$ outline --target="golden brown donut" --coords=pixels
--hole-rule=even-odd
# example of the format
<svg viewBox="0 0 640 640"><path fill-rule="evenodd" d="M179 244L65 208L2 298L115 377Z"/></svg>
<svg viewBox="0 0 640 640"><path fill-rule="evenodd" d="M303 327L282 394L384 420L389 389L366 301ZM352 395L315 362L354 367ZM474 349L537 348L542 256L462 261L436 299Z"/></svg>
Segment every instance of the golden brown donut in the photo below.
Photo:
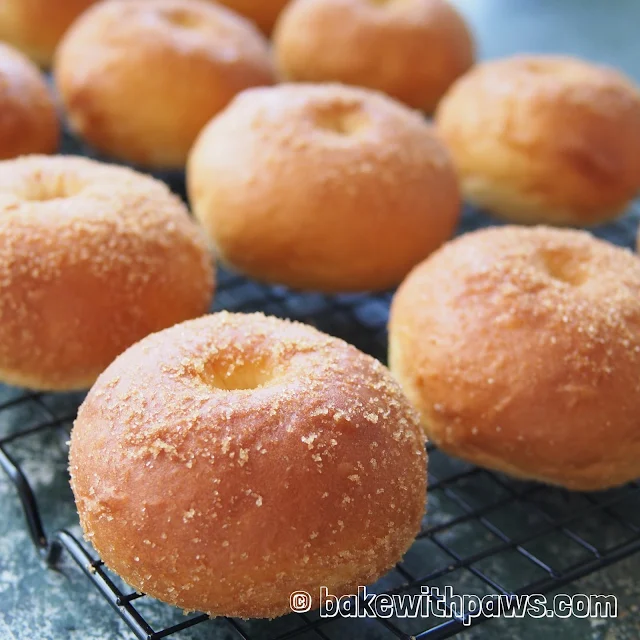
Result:
<svg viewBox="0 0 640 640"><path fill-rule="evenodd" d="M440 99L452 82L472 65L474 60L474 44L472 36L463 18L447 0L293 0L280 16L274 35L275 55L280 72L287 80L310 82L336 81L380 90L413 107L432 113Z"/></svg>
<svg viewBox="0 0 640 640"><path fill-rule="evenodd" d="M219 5L200 0L108 0L87 11L66 34L57 52L55 64L55 78L73 130L98 150L115 158L154 168L178 168L184 165L188 151L202 127L241 90L251 86L273 83L274 76L266 39L250 22Z"/></svg>
<svg viewBox="0 0 640 640"><path fill-rule="evenodd" d="M206 312L213 290L212 264L201 233L189 217L185 206L160 182L127 169L69 156L29 156L0 162L0 381L36 389L59 390L87 388L110 362L128 346L152 332Z"/></svg>
<svg viewBox="0 0 640 640"><path fill-rule="evenodd" d="M614 70L567 57L553 56L520 56L481 64L457 81L440 104L436 116L437 128L452 152L461 180L463 192L469 200L504 218L519 222L587 226L613 218L623 211L640 187L640 93L630 80Z"/></svg>
<svg viewBox="0 0 640 640"><path fill-rule="evenodd" d="M460 201L456 177L446 152L431 128L418 114L378 92L338 85L311 85L299 84L249 90L240 95L204 129L190 155L187 172L188 188L193 210L211 237L221 259L234 268L257 279L326 292L383 289L399 283L409 270L451 236L459 215Z"/></svg>
<svg viewBox="0 0 640 640"><path fill-rule="evenodd" d="M267 34L270 34L280 13L288 3L288 0L216 0L221 4L226 6L231 9L255 22L260 29Z"/></svg>
<svg viewBox="0 0 640 640"><path fill-rule="evenodd" d="M390 323L390 367L420 414L428 437L445 451L469 461L519 477L533 479L578 490L605 489L640 477L640 260L629 251L596 239L585 232L547 228L502 227L473 232L448 244L415 269L400 288L392 304Z"/></svg>
<svg viewBox="0 0 640 640"><path fill-rule="evenodd" d="M55 48L66 30L78 15L97 0L0 0L0 40L12 45L19 49L40 65L46 67L51 64Z"/></svg>
<svg viewBox="0 0 640 640"><path fill-rule="evenodd" d="M214 616L270 618L290 612L290 594L298 589L310 593L316 607L320 585L337 595L348 594L380 577L400 559L418 532L425 505L426 455L418 419L385 367L354 347L305 325L263 316L221 313L183 323L148 337L122 354L100 377L81 407L71 435L70 465L71 481L83 530L105 563L136 589L187 610L200 610Z"/></svg>
<svg viewBox="0 0 640 640"><path fill-rule="evenodd" d="M22 53L0 42L0 160L31 153L53 153L57 148L59 137L59 125L55 106L44 79L37 68Z"/></svg>

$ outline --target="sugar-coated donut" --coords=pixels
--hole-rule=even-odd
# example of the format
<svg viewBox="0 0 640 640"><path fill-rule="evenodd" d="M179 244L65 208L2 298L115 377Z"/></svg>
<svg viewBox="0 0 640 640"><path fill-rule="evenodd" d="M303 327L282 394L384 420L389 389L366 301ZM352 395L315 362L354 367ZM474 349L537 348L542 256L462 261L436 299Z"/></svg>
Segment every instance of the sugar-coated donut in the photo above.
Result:
<svg viewBox="0 0 640 640"><path fill-rule="evenodd" d="M454 80L466 71L474 62L474 41L465 21L455 8L446 0L293 0L280 16L274 35L275 54L278 67L283 76L290 81L318 82L335 81L380 90L413 107L432 113L440 99Z"/></svg>
<svg viewBox="0 0 640 640"><path fill-rule="evenodd" d="M335 85L292 85L246 90L206 127L191 152L187 168L188 190L193 209L212 239L222 260L240 271L260 280L326 292L383 289L399 283L411 268L451 236L459 215L460 201L456 177L446 151L422 117L384 95L368 90Z"/></svg>
<svg viewBox="0 0 640 640"><path fill-rule="evenodd" d="M61 390L87 388L110 362L128 346L152 332L204 313L209 307L213 285L212 263L201 232L190 219L184 205L160 182L127 169L69 156L29 156L0 162L0 381L38 389Z"/></svg>
<svg viewBox="0 0 640 640"><path fill-rule="evenodd" d="M83 529L104 562L136 589L187 610L200 610L215 616L270 618L290 612L290 593L301 589L313 596L316 607L320 585L337 595L348 594L380 577L398 561L417 535L425 508L426 454L418 418L384 365L341 340L326 335L309 326L254 314L245 315L222 312L184 323L148 337L122 354L100 377L81 407L71 435L70 465L71 481Z"/></svg>
<svg viewBox="0 0 640 640"><path fill-rule="evenodd" d="M0 159L6 159L30 153L54 153L59 140L59 125L55 105L45 81L38 68L24 55L11 47L0 42Z"/></svg>
<svg viewBox="0 0 640 640"><path fill-rule="evenodd" d="M87 7L96 2L96 0L1 0L0 5L0 40L15 46L40 65L46 67L52 62L54 51L59 41L69 26Z"/></svg>
<svg viewBox="0 0 640 640"><path fill-rule="evenodd" d="M640 186L640 93L630 80L614 70L568 57L554 56L519 56L487 62L476 67L456 82L441 102L436 115L437 128L451 150L461 181L463 192L468 199L504 218L518 222L589 226L614 217L623 211Z"/></svg>
<svg viewBox="0 0 640 640"><path fill-rule="evenodd" d="M240 91L250 86L270 84L275 80L266 38L248 21L218 4L200 0L108 0L86 11L66 34L56 54L55 79L73 130L101 152L112 157L153 168L179 168L184 166L188 151L202 127Z"/></svg>
<svg viewBox="0 0 640 640"><path fill-rule="evenodd" d="M280 13L288 3L289 0L250 0L216 0L220 3L255 22L260 29L267 34L271 33L273 28Z"/></svg>
<svg viewBox="0 0 640 640"><path fill-rule="evenodd" d="M400 288L392 304L390 323L390 367L419 412L429 438L445 451L475 463L519 477L539 480L577 490L596 490L615 486L640 477L640 260L629 251L596 239L585 232L547 228L502 227L474 232L451 242L414 270Z"/></svg>

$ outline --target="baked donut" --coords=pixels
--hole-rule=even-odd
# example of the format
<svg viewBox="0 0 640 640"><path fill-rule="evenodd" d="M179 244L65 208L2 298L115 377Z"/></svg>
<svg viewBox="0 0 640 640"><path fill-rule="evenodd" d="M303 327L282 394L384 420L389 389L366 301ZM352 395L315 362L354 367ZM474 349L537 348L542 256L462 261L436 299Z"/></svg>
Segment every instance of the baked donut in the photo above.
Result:
<svg viewBox="0 0 640 640"><path fill-rule="evenodd" d="M99 151L111 157L152 168L167 169L183 167L190 147L203 126L241 90L254 85L272 84L274 76L266 39L250 22L217 4L199 0L108 0L86 11L66 34L57 52L54 71L56 82L73 130Z"/></svg>
<svg viewBox="0 0 640 640"><path fill-rule="evenodd" d="M596 239L583 231L508 226L473 232L451 242L414 270L400 288L391 306L390 329L390 368L419 412L428 437L447 453L520 478L533 479L577 490L597 490L620 485L640 475L640 260L629 251Z"/></svg>
<svg viewBox="0 0 640 640"><path fill-rule="evenodd" d="M336 595L350 594L390 570L411 544L420 527L425 505L426 475L424 440L415 414L385 367L354 347L305 325L256 314L243 315L223 312L184 323L145 338L121 355L100 377L80 409L71 436L70 462L71 482L83 530L108 567L136 589L187 610L201 610L213 616L271 618L290 612L290 593L301 589L312 595L317 608L320 585Z"/></svg>
<svg viewBox="0 0 640 640"><path fill-rule="evenodd" d="M190 155L187 170L188 190L193 210L208 232L222 261L258 280L327 292L384 289L400 282L409 270L451 235L459 218L460 200L456 177L447 153L422 117L378 92L336 85L309 85L301 84L246 90L203 130Z"/></svg>
<svg viewBox="0 0 640 640"><path fill-rule="evenodd" d="M201 233L189 217L185 206L160 182L127 169L69 156L27 156L0 162L0 381L42 390L69 390L89 387L105 367L128 346L152 332L206 312L212 296L213 276L211 260Z"/></svg>
<svg viewBox="0 0 640 640"><path fill-rule="evenodd" d="M11 47L0 42L0 160L31 153L53 153L57 148L59 137L59 125L55 106L44 79L38 70L29 59Z"/></svg>
<svg viewBox="0 0 640 640"><path fill-rule="evenodd" d="M614 70L569 57L553 56L520 56L480 64L455 83L441 103L436 114L437 129L451 150L466 198L501 217L518 222L587 226L611 219L622 212L640 187L640 93L630 80Z"/></svg>
<svg viewBox="0 0 640 640"><path fill-rule="evenodd" d="M288 0L261 0L257 2L254 0L218 0L218 2L255 22L260 29L267 34L270 34L280 13L288 3Z"/></svg>
<svg viewBox="0 0 640 640"><path fill-rule="evenodd" d="M97 0L1 0L0 5L0 40L12 45L19 49L41 66L47 67L51 64L55 48L66 30L78 15Z"/></svg>
<svg viewBox="0 0 640 640"><path fill-rule="evenodd" d="M432 113L440 99L454 80L466 71L474 62L474 41L464 19L447 0L405 0L398 2L387 0L293 0L283 12L274 33L274 42L277 65L284 78L291 81L317 82L334 81L380 90L413 107Z"/></svg>

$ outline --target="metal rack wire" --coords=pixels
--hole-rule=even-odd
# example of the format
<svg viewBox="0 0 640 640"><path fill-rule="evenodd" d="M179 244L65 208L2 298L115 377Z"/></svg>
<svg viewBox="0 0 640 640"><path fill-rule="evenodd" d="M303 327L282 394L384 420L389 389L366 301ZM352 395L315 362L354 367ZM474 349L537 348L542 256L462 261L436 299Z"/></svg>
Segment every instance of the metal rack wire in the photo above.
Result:
<svg viewBox="0 0 640 640"><path fill-rule="evenodd" d="M395 594L417 593L422 585L451 584L457 593L498 594L511 595L548 592L640 550L640 484L634 483L616 490L594 494L575 494L539 485L514 481L498 474L455 461L433 448L430 452L429 510L414 546L392 572L373 587L374 591ZM80 396L70 398L66 410L52 408L47 395L13 390L0 406L0 427L7 412L21 408L32 408L38 419L0 436L0 464L17 489L32 542L49 565L55 566L63 553L67 553L139 638L158 640L199 624L224 624L237 638L281 640L314 637L326 640L364 633L364 637L414 638L435 640L453 636L465 627L462 620L400 619L355 620L321 618L316 614L293 615L273 623L232 620L209 621L205 615L195 615L167 624L154 622L143 604L151 599L128 590L76 536L64 529L48 534L26 472L12 454L12 446L43 431L56 431L66 441ZM348 295L332 297L288 292L285 288L262 286L222 271L215 307L241 311L261 310L276 315L309 322L330 333L344 338L382 359L386 348L386 325L390 295ZM356 629L362 625L376 625L365 629ZM483 614L472 622L482 622Z"/></svg>

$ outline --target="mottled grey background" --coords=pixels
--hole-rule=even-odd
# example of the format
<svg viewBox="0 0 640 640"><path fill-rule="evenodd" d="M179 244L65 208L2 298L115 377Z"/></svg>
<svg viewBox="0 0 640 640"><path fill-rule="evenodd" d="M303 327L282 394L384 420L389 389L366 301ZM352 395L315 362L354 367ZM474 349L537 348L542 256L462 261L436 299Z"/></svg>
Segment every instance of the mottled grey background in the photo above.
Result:
<svg viewBox="0 0 640 640"><path fill-rule="evenodd" d="M102 640L134 637L74 565L65 557L58 571L45 570L30 544L14 489L2 475L0 479L0 639L33 640ZM455 0L475 28L482 57L493 57L519 52L560 52L577 54L595 61L616 65L640 81L640 2L633 0ZM616 621L590 620L494 620L458 636L462 640L488 639L503 640L537 640L542 637L572 640L637 640L640 636L640 556L632 557L562 590L569 593L615 593L620 601L620 615ZM39 499L47 531L68 526L77 532L77 521L67 481L65 435L54 430L25 440L11 450L20 459ZM328 638L391 638L376 625L355 626L348 621L337 621L323 629ZM0 436L43 420L39 407L32 405L0 414ZM639 216L631 211L620 222L595 231L598 235L623 245L632 246ZM507 583L523 581L523 569L518 562L495 558L482 568ZM176 636L185 640L236 637L224 622L210 622ZM271 623L245 623L245 628L254 638L270 638L298 623L292 617ZM571 552L564 539L549 537L543 550L551 562L561 563ZM160 605L143 605L158 626L180 619L180 613ZM489 535L481 530L468 530L463 540L448 540L452 544L463 544L465 551L489 544ZM430 500L430 521L437 521L451 515L449 507L437 492ZM425 543L420 543L410 552L407 563L424 563L435 561ZM456 576L456 592L482 592L482 588L469 577ZM467 210L462 228L467 229L487 224L489 218ZM290 305L306 304L312 319L314 303L319 309L325 303L311 295L298 297ZM353 337L337 320L322 327L346 338ZM599 540L609 540L619 534L615 526L598 528ZM68 410L74 403L64 396L54 400L56 412ZM233 300L220 295L217 306L233 306ZM637 520L639 510L637 501L627 506ZM385 312L374 304L370 312ZM393 584L392 574L382 584ZM362 336L353 336L354 342L362 341ZM558 494L558 501L568 500ZM318 637L310 634L297 637Z"/></svg>

